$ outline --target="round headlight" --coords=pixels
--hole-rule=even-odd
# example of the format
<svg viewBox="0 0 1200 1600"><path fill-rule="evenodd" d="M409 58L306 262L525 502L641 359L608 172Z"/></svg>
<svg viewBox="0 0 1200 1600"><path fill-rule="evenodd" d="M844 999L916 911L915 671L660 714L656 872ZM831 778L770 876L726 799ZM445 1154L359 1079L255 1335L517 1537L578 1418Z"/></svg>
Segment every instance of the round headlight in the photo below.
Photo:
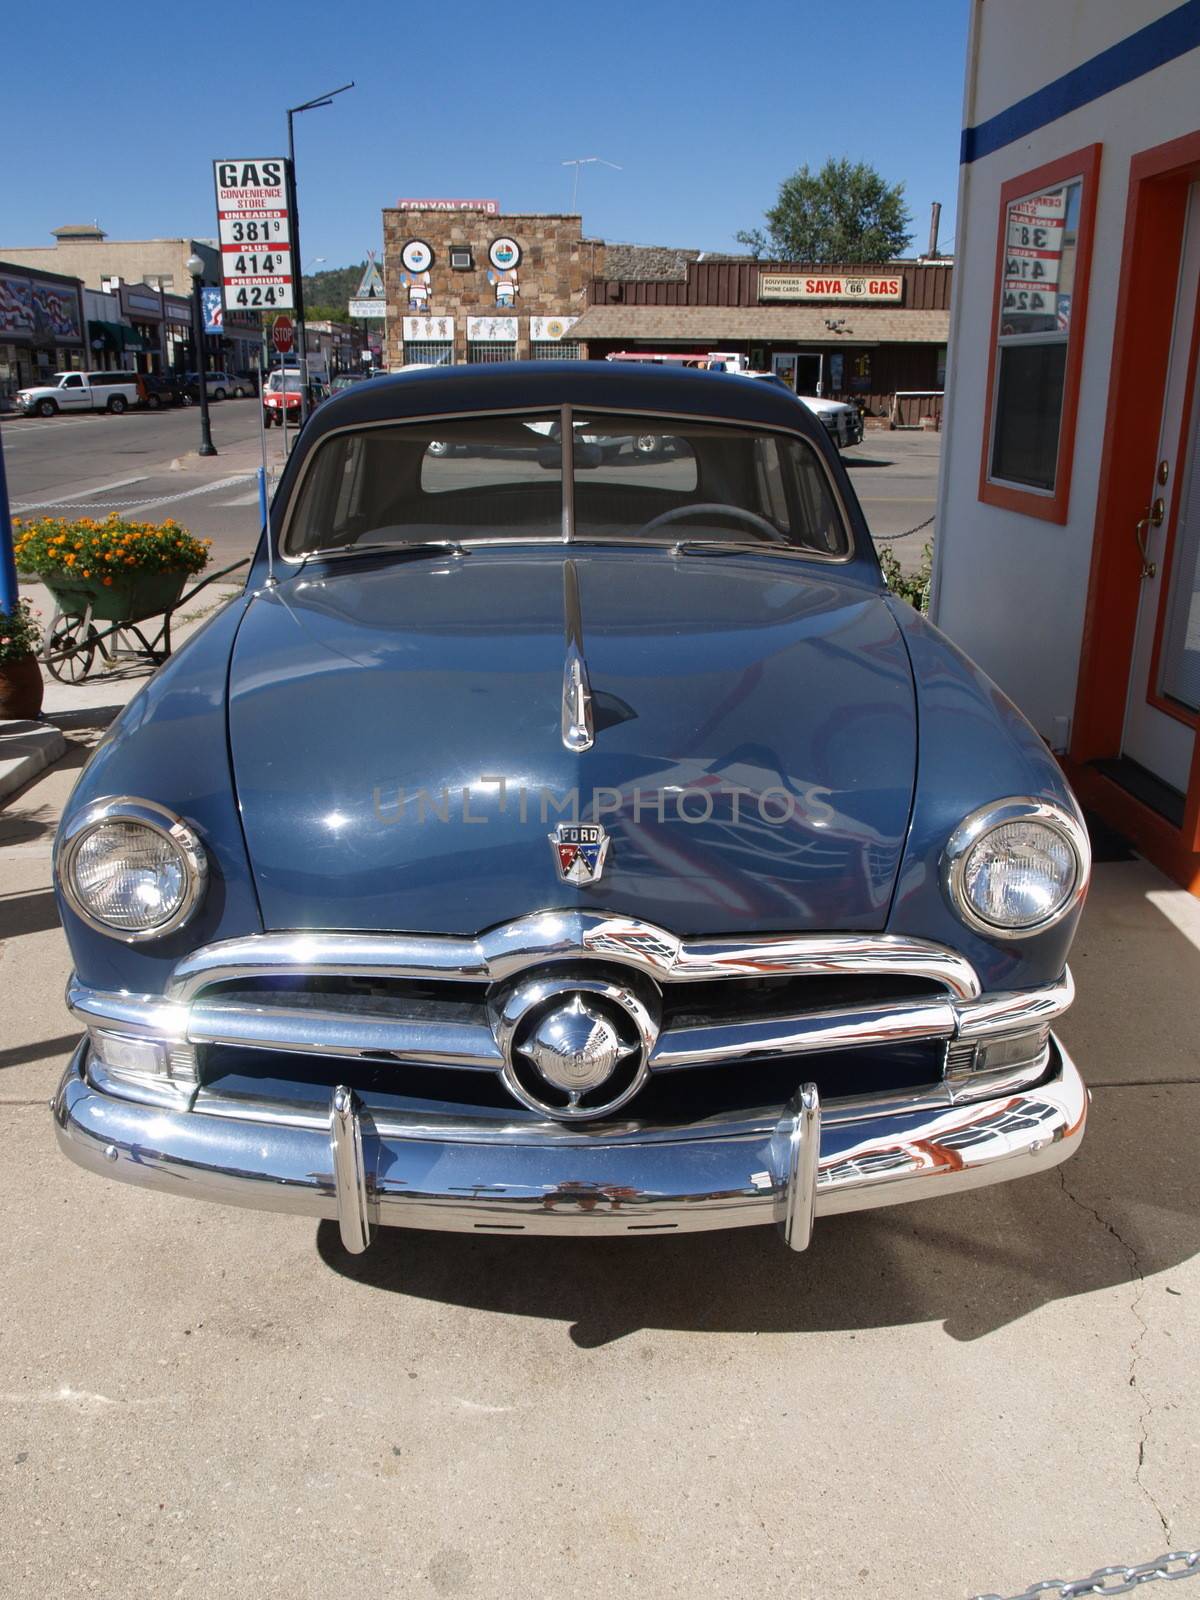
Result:
<svg viewBox="0 0 1200 1600"><path fill-rule="evenodd" d="M943 886L952 906L965 923L995 938L1017 938L1044 931L1061 921L1079 902L1086 890L1090 866L1090 848L1085 828L1076 816L1059 805L1016 797L984 807L967 817L950 838L942 862Z"/></svg>
<svg viewBox="0 0 1200 1600"><path fill-rule="evenodd" d="M185 924L201 901L207 877L207 861L198 837L179 817L152 802L124 797L92 804L68 825L57 846L57 874L62 891L75 913L91 928L131 943L161 937Z"/></svg>

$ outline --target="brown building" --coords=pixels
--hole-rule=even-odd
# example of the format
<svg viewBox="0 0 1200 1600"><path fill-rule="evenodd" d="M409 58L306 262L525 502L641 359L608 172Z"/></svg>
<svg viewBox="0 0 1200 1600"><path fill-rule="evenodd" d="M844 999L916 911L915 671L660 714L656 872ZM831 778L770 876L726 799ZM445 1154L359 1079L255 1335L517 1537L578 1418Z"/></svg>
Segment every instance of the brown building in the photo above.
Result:
<svg viewBox="0 0 1200 1600"><path fill-rule="evenodd" d="M584 238L579 215L539 214L493 214L483 210L398 207L383 210L388 365L393 371L406 364L574 358L582 353L572 334L572 321L584 311L590 283L604 266L604 244Z"/></svg>
<svg viewBox="0 0 1200 1600"><path fill-rule="evenodd" d="M941 260L846 267L819 267L628 246L606 246L606 273L589 284L588 307L571 332L593 359L621 350L703 354L716 350L745 354L755 369L774 370L801 393L856 401L871 415L896 414L906 422L940 407L935 395L943 389L953 263Z"/></svg>
<svg viewBox="0 0 1200 1600"><path fill-rule="evenodd" d="M585 237L579 215L503 214L485 209L488 203L443 201L436 206L399 205L383 212L388 365L394 370L406 364L603 357L623 351L705 355L714 351L737 352L756 369L774 371L800 393L857 401L867 413L907 422L941 410L953 264L939 259L841 268L769 262L677 248L610 243Z"/></svg>

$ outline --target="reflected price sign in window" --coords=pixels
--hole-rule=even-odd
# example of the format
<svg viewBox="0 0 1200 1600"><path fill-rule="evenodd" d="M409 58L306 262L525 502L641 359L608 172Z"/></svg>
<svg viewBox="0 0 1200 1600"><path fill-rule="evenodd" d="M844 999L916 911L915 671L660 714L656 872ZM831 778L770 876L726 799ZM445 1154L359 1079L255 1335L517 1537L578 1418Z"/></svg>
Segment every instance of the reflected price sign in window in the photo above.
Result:
<svg viewBox="0 0 1200 1600"><path fill-rule="evenodd" d="M990 469L989 478L1046 493L1055 491L1078 237L1082 181L1076 179L1009 202L1005 215Z"/></svg>
<svg viewBox="0 0 1200 1600"><path fill-rule="evenodd" d="M1070 286L1063 287L1064 272L1069 279L1073 266L1075 236L1072 230L1069 258L1065 260L1068 216L1073 209L1077 218L1079 185L1075 183L1011 204L1008 209L1002 308L1002 335L1066 330L1069 323ZM1067 303L1059 308L1060 293Z"/></svg>

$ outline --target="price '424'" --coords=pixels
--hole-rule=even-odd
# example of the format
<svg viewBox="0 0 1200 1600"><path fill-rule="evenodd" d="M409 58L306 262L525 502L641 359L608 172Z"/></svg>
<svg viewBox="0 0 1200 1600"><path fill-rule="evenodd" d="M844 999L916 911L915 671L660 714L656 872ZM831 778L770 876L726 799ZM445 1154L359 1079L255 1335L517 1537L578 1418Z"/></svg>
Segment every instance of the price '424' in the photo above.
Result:
<svg viewBox="0 0 1200 1600"><path fill-rule="evenodd" d="M285 290L274 286L243 285L233 293L233 303L242 308L269 307L290 304L290 299Z"/></svg>

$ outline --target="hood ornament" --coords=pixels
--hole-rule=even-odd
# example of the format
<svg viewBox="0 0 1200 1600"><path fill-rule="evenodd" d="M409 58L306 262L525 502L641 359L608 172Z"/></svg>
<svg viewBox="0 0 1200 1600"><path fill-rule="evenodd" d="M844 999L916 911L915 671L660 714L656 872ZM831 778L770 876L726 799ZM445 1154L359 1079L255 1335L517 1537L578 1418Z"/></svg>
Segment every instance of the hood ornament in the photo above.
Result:
<svg viewBox="0 0 1200 1600"><path fill-rule="evenodd" d="M560 822L553 833L547 836L552 847L560 880L580 886L586 886L599 880L603 872L610 841L603 825L594 823L569 824Z"/></svg>
<svg viewBox="0 0 1200 1600"><path fill-rule="evenodd" d="M563 746L574 753L588 750L594 742L594 727L591 688L583 649L582 620L578 580L575 563L569 560L564 563L564 627L566 643L566 660L564 669L561 732Z"/></svg>

